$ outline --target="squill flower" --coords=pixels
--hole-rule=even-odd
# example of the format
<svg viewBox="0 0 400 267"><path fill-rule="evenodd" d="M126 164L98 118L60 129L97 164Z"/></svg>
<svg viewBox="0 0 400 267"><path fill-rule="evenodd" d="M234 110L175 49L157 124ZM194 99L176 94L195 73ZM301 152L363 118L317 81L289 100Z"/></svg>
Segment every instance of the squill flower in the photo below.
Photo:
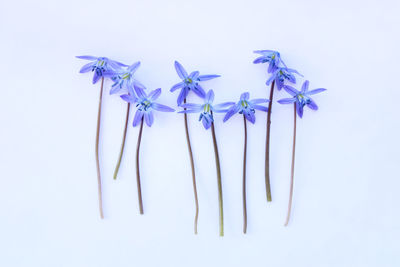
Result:
<svg viewBox="0 0 400 267"><path fill-rule="evenodd" d="M189 91L192 91L200 97L203 98L205 97L205 93L199 82L208 80L220 77L220 75L202 75L197 71L193 71L189 75L183 67L179 62L175 61L175 68L179 77L182 79L182 82L176 84L170 89L171 93L178 89L182 89L178 97L177 101L178 107L182 104L188 95Z"/></svg>
<svg viewBox="0 0 400 267"><path fill-rule="evenodd" d="M247 204L246 197L246 171L247 149L247 125L246 120L247 120L254 124L255 122L255 110L260 110L266 112L268 111L268 108L259 104L268 102L270 100L264 99L257 99L249 100L249 93L247 92L242 94L239 101L233 106L228 110L224 118L224 123L235 114L238 113L243 115L244 129L244 136L243 171L242 195L243 201L243 217L244 221L243 228L243 232L246 233L247 231L247 207L246 202Z"/></svg>
<svg viewBox="0 0 400 267"><path fill-rule="evenodd" d="M266 139L265 162L265 180L267 201L269 202L272 201L271 189L270 184L270 165L269 167L270 159L270 135L271 117L273 98L275 82L279 91L283 87L285 80L293 83L297 82L294 74L300 75L296 70L287 68L287 67L281 58L279 52L271 50L260 50L254 52L263 55L255 60L254 61L255 64L260 63L269 63L268 72L272 74L268 80L267 79L266 85L271 85L270 89L270 93L268 109L267 116Z"/></svg>
<svg viewBox="0 0 400 267"><path fill-rule="evenodd" d="M114 82L110 91L110 94L115 94L119 92L123 89L128 90L128 88L132 88L134 84L139 87L145 88L139 81L134 78L134 74L139 67L140 66L140 62L136 62L127 68L121 68L116 71L115 75L111 78Z"/></svg>
<svg viewBox="0 0 400 267"><path fill-rule="evenodd" d="M110 77L114 75L115 71L121 67L127 66L123 64L105 57L83 56L77 56L77 58L88 60L92 61L86 64L80 69L80 73L85 73L90 71L94 72L93 80L92 81L94 85L101 77L100 97L99 102L97 123L96 136L96 143L95 147L96 163L97 174L98 190L99 206L100 216L102 220L104 217L103 212L102 197L102 193L101 174L99 156L99 139L101 119L102 104L102 100L104 80L105 77Z"/></svg>
<svg viewBox="0 0 400 267"><path fill-rule="evenodd" d="M289 224L292 203L293 195L294 169L295 161L295 155L296 133L296 117L297 119L296 112L301 119L303 115L303 109L306 105L313 110L317 110L319 108L314 101L309 96L325 91L327 89L320 88L309 91L308 92L309 82L308 80L303 83L301 91L299 91L292 87L287 85L284 86L284 88L289 94L293 96L292 98L285 98L278 101L281 104L294 104L294 129L293 138L292 161L291 170L290 187L289 200L287 218L286 216L285 226Z"/></svg>
<svg viewBox="0 0 400 267"><path fill-rule="evenodd" d="M161 88L156 89L152 91L147 95L141 87L134 85L134 89L136 93L136 97L133 93L121 95L122 99L132 104L135 104L137 109L133 122L134 127L140 124L140 128L138 137L136 155L136 171L137 185L139 205L140 214L143 214L143 206L141 188L140 180L139 159L139 154L142 135L143 125L144 120L148 126L151 127L153 123L154 119L153 111L172 112L175 110L164 105L154 102L161 94Z"/></svg>
<svg viewBox="0 0 400 267"><path fill-rule="evenodd" d="M286 67L285 63L282 60L278 51L268 50L257 50L253 52L262 55L253 61L254 64L267 63L269 63L268 69L268 73L270 73L274 71L279 67L280 63L282 63L282 65Z"/></svg>
<svg viewBox="0 0 400 267"><path fill-rule="evenodd" d="M211 126L211 130L213 141L217 173L218 192L219 206L219 216L220 232L220 236L224 235L223 209L222 186L221 171L220 166L219 155L216 137L215 132L214 123L213 112L220 113L226 112L228 107L234 104L233 102L227 102L220 104L216 105L212 105L214 98L214 93L211 89L206 95L204 101L206 102L202 105L198 104L183 104L182 106L185 110L178 112L181 113L200 113L200 118L198 119L202 122L205 129L209 129Z"/></svg>
<svg viewBox="0 0 400 267"><path fill-rule="evenodd" d="M107 58L108 57L98 57L90 56L84 55L86 56L75 56L78 58L93 61L89 63L88 63L81 68L80 73L85 73L90 71L94 72L93 80L93 84L95 84L100 78L105 77L110 77L115 74L116 71L121 67L126 67L127 65L121 63Z"/></svg>

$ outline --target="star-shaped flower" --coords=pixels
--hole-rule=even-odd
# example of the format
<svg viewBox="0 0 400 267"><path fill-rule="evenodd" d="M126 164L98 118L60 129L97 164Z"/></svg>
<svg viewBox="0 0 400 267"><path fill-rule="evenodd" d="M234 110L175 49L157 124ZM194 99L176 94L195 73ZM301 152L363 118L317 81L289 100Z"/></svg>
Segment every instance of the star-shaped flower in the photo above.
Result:
<svg viewBox="0 0 400 267"><path fill-rule="evenodd" d="M255 109L260 110L266 112L268 111L268 108L257 104L269 102L269 100L267 99L257 99L249 100L249 94L250 93L246 92L241 95L241 96L239 101L228 110L223 120L225 122L235 114L237 113L242 114L246 117L247 120L254 124L255 122Z"/></svg>

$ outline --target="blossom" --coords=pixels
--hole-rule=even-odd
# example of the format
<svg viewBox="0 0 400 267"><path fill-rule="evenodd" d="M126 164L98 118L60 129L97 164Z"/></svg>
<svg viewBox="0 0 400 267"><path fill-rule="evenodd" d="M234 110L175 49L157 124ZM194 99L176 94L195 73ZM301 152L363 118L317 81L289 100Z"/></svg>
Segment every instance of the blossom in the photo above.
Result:
<svg viewBox="0 0 400 267"><path fill-rule="evenodd" d="M293 96L293 98L285 98L277 101L281 104L287 104L296 103L297 113L298 114L301 119L303 115L303 109L306 104L310 109L314 110L318 110L318 106L316 104L310 97L310 95L313 95L327 90L323 88L319 88L309 91L308 92L309 83L308 79L303 83L301 91L299 91L294 88L290 86L286 85L283 87L289 94Z"/></svg>
<svg viewBox="0 0 400 267"><path fill-rule="evenodd" d="M282 63L282 65L286 67L285 63L282 60L279 52L271 50L256 50L258 51L254 51L254 53L261 54L261 56L257 58L253 61L254 64L265 63L269 62L268 73L270 73L274 71L278 68L279 68L279 64Z"/></svg>
<svg viewBox="0 0 400 267"><path fill-rule="evenodd" d="M278 68L272 73L271 77L267 80L266 84L269 85L273 81L275 81L276 84L279 91L280 90L282 89L284 85L284 81L287 80L292 83L296 83L296 79L294 75L295 74L302 76L299 72L293 69L288 68L284 67L285 68Z"/></svg>
<svg viewBox="0 0 400 267"><path fill-rule="evenodd" d="M199 83L201 81L205 81L219 77L221 75L200 75L199 71L193 71L189 75L183 67L179 62L175 61L175 68L179 77L182 79L182 82L176 84L170 89L171 93L178 89L182 89L178 97L177 103L179 107L187 96L190 90L197 94L199 97L204 98L206 93Z"/></svg>
<svg viewBox="0 0 400 267"><path fill-rule="evenodd" d="M174 109L164 105L154 102L161 94L161 88L156 89L152 91L147 95L141 87L134 85L134 89L136 93L136 95L132 92L120 96L122 99L130 103L136 104L137 110L134 117L133 122L134 127L138 125L141 121L143 117L146 123L150 128L153 123L154 119L153 114L153 110L165 112L173 112Z"/></svg>
<svg viewBox="0 0 400 267"><path fill-rule="evenodd" d="M227 107L228 107L235 104L234 102L225 102L220 104L214 105L212 105L212 104L214 100L214 94L213 90L209 90L206 95L204 99L204 104L195 104L189 103L180 105L183 109L184 107L186 109L178 113L196 113L200 112L199 122L201 120L205 129L209 129L214 120L213 117L213 112L220 113L224 113L228 111Z"/></svg>
<svg viewBox="0 0 400 267"><path fill-rule="evenodd" d="M127 65L121 63L107 58L105 57L98 57L90 56L84 55L86 56L76 56L76 57L81 59L90 60L91 62L85 65L81 68L80 73L85 73L90 71L94 72L93 80L93 84L94 84L102 77L109 77L113 75L120 67L126 67Z"/></svg>
<svg viewBox="0 0 400 267"><path fill-rule="evenodd" d="M140 66L140 62L139 61L134 63L126 69L122 68L118 69L113 77L111 78L114 82L110 91L110 94L115 94L122 90L123 89L127 89L133 86L134 84L144 89L146 88L138 81L133 77L134 74L139 67Z"/></svg>
<svg viewBox="0 0 400 267"><path fill-rule="evenodd" d="M255 109L260 110L266 112L268 111L268 108L264 106L257 104L269 102L269 100L267 99L257 99L249 100L249 94L250 93L246 92L242 94L241 95L240 100L228 110L223 120L225 122L235 114L237 113L242 114L246 117L247 120L254 124L255 122Z"/></svg>

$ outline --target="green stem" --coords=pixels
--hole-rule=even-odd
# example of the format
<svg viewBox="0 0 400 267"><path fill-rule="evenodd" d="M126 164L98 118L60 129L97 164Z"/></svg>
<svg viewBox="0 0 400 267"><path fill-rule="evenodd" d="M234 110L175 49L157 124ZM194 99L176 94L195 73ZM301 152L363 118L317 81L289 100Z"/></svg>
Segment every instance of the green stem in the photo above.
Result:
<svg viewBox="0 0 400 267"><path fill-rule="evenodd" d="M297 119L296 112L296 103L294 103L294 125L293 140L292 159L291 171L290 188L289 198L288 211L285 223L284 225L287 226L289 222L290 218L292 203L293 194L294 174L295 160L295 156L296 136L296 117Z"/></svg>
<svg viewBox="0 0 400 267"><path fill-rule="evenodd" d="M187 113L184 113L184 119L185 127L186 137L190 159L191 168L192 174L192 180L194 193L195 205L196 209L195 210L194 229L194 233L197 234L198 217L199 213L199 207L197 190L195 172L193 155L191 145L188 127ZM186 103L186 98L184 98L184 103ZM183 109L186 110L186 108Z"/></svg>
<svg viewBox="0 0 400 267"><path fill-rule="evenodd" d="M124 151L125 144L127 131L128 125L129 116L130 110L130 103L127 104L127 108L126 117L125 126L124 130L122 143L118 160L113 176L114 180L116 180L120 166L122 158Z"/></svg>
<svg viewBox="0 0 400 267"><path fill-rule="evenodd" d="M270 95L268 108L267 121L266 144L265 161L265 181L266 189L267 201L270 202L272 201L271 191L270 182L270 134L271 116L273 97L275 81L273 81L271 85L270 91Z"/></svg>
<svg viewBox="0 0 400 267"><path fill-rule="evenodd" d="M243 190L242 195L243 193L243 217L244 221L243 228L243 233L246 234L247 230L247 214L246 195L246 169L247 149L247 127L246 118L243 114L244 124L244 147L243 166L243 187L242 185Z"/></svg>
<svg viewBox="0 0 400 267"><path fill-rule="evenodd" d="M221 171L220 166L220 162L217 144L215 133L214 123L212 122L211 127L215 156L216 165L217 173L218 191L219 207L219 218L220 232L220 236L224 236L224 231L223 212L223 203L222 188Z"/></svg>
<svg viewBox="0 0 400 267"><path fill-rule="evenodd" d="M137 144L136 155L136 173L137 183L138 197L140 214L143 214L143 207L142 196L141 187L140 176L139 161L139 157L140 147L142 135L143 125L144 119L142 116L139 132Z"/></svg>
<svg viewBox="0 0 400 267"><path fill-rule="evenodd" d="M98 188L98 199L99 205L100 219L104 219L103 211L102 196L102 191L101 174L100 170L99 151L99 141L100 129L101 119L102 101L103 89L104 81L104 77L102 77L101 82L100 95L99 99L98 114L97 122L96 137L95 151L96 161L97 176Z"/></svg>

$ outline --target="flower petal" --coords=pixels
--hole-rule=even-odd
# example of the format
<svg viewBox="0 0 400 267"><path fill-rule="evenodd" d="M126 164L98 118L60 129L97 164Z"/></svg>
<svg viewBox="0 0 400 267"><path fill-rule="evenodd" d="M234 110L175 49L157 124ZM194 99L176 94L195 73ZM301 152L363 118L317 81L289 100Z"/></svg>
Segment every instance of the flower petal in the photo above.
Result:
<svg viewBox="0 0 400 267"><path fill-rule="evenodd" d="M260 105L252 105L253 108L261 111L268 112L268 107L267 107Z"/></svg>
<svg viewBox="0 0 400 267"><path fill-rule="evenodd" d="M266 85L270 85L273 80L275 80L278 73L276 70L275 72L271 74L270 78L266 81Z"/></svg>
<svg viewBox="0 0 400 267"><path fill-rule="evenodd" d="M320 93L327 90L328 89L322 88L316 88L318 89L314 89L312 90L307 92L306 94L309 95L313 95L319 93Z"/></svg>
<svg viewBox="0 0 400 267"><path fill-rule="evenodd" d="M248 100L249 98L249 92L244 92L246 93L242 93L240 97L240 100Z"/></svg>
<svg viewBox="0 0 400 267"><path fill-rule="evenodd" d="M158 111L165 112L174 112L175 110L167 106L157 103L152 103L152 105L151 105L153 109Z"/></svg>
<svg viewBox="0 0 400 267"><path fill-rule="evenodd" d="M103 76L98 75L96 71L95 70L92 82L94 84L98 82L98 80Z"/></svg>
<svg viewBox="0 0 400 267"><path fill-rule="evenodd" d="M149 111L144 113L144 117L146 124L150 127L152 126L154 119L154 117L152 111Z"/></svg>
<svg viewBox="0 0 400 267"><path fill-rule="evenodd" d="M203 125L206 130L210 128L212 123L212 121L207 119L204 117L203 117L202 121Z"/></svg>
<svg viewBox="0 0 400 267"><path fill-rule="evenodd" d="M182 79L184 79L188 77L188 75L186 71L181 64L177 61L175 61L175 68L179 77Z"/></svg>
<svg viewBox="0 0 400 267"><path fill-rule="evenodd" d="M131 103L136 103L136 97L133 96L128 94L125 94L120 96L124 101Z"/></svg>
<svg viewBox="0 0 400 267"><path fill-rule="evenodd" d="M204 98L205 96L206 95L204 90L200 84L196 84L198 85L195 85L192 89L193 92L197 94L200 98Z"/></svg>
<svg viewBox="0 0 400 267"><path fill-rule="evenodd" d="M132 74L135 72L140 65L142 63L139 61L132 64L132 65L128 67L128 71Z"/></svg>
<svg viewBox="0 0 400 267"><path fill-rule="evenodd" d="M296 89L291 86L287 85L283 86L283 87L290 95L295 96L300 93L300 92L296 90Z"/></svg>
<svg viewBox="0 0 400 267"><path fill-rule="evenodd" d="M301 119L303 115L303 106L297 102L296 104L297 114L298 114Z"/></svg>
<svg viewBox="0 0 400 267"><path fill-rule="evenodd" d="M249 101L247 101L251 104L257 104L271 102L267 99L263 99L259 98L261 99L253 99Z"/></svg>
<svg viewBox="0 0 400 267"><path fill-rule="evenodd" d="M199 104L187 103L185 104L180 105L180 107L188 109L195 110L198 112L202 110L204 105Z"/></svg>
<svg viewBox="0 0 400 267"><path fill-rule="evenodd" d="M303 93L307 92L309 86L309 82L307 79L302 85L301 92Z"/></svg>
<svg viewBox="0 0 400 267"><path fill-rule="evenodd" d="M247 120L254 124L255 122L255 117L254 112L244 112L244 114Z"/></svg>
<svg viewBox="0 0 400 267"><path fill-rule="evenodd" d="M235 105L235 103L233 102L223 102L225 103L221 103L213 106L212 109L214 112L221 113L227 112L228 110L227 108L233 105Z"/></svg>
<svg viewBox="0 0 400 267"><path fill-rule="evenodd" d="M186 87L183 87L180 92L179 97L178 95L177 102L178 106L180 106L183 102L184 100L187 96L189 91L188 90Z"/></svg>
<svg viewBox="0 0 400 267"><path fill-rule="evenodd" d="M133 125L134 127L138 125L142 119L144 112L139 110L137 110L135 114L135 116L133 120Z"/></svg>
<svg viewBox="0 0 400 267"><path fill-rule="evenodd" d="M296 98L283 98L285 99L281 99L277 101L278 103L283 104L291 104L295 102L296 100Z"/></svg>
<svg viewBox="0 0 400 267"><path fill-rule="evenodd" d="M182 88L185 84L184 82L182 82L175 84L170 90L170 92L173 92L178 89Z"/></svg>
<svg viewBox="0 0 400 267"><path fill-rule="evenodd" d="M160 96L161 92L161 88L157 88L159 89L156 89L152 91L149 93L148 98L151 100L155 100Z"/></svg>
<svg viewBox="0 0 400 267"><path fill-rule="evenodd" d="M220 77L220 75L201 75L196 78L200 81L205 81L216 78Z"/></svg>
<svg viewBox="0 0 400 267"><path fill-rule="evenodd" d="M205 98L205 103L212 103L214 100L214 94L213 90L209 90L206 95Z"/></svg>
<svg viewBox="0 0 400 267"><path fill-rule="evenodd" d="M93 66L93 64L95 63L91 62L87 64L86 64L81 68L79 72L81 73L85 73L92 70Z"/></svg>
<svg viewBox="0 0 400 267"><path fill-rule="evenodd" d="M133 81L133 85L134 85L143 89L144 91L146 88L143 84L138 81L139 80L134 79Z"/></svg>
<svg viewBox="0 0 400 267"><path fill-rule="evenodd" d="M310 98L308 103L307 104L308 107L313 110L318 110L318 107L316 103Z"/></svg>
<svg viewBox="0 0 400 267"><path fill-rule="evenodd" d="M141 99L146 98L146 95L143 89L140 87L134 84L134 89L136 93L136 95L139 96L137 97Z"/></svg>
<svg viewBox="0 0 400 267"><path fill-rule="evenodd" d="M235 105L233 106L229 109L224 117L223 122L225 122L235 114L239 111L240 108L239 105Z"/></svg>
<svg viewBox="0 0 400 267"><path fill-rule="evenodd" d="M199 71L193 71L193 72L189 74L189 78L193 79L191 80L196 80L197 79L199 75Z"/></svg>
<svg viewBox="0 0 400 267"><path fill-rule="evenodd" d="M76 56L76 58L88 60L92 60L93 61L98 59L98 57L86 55L82 55L84 56Z"/></svg>

